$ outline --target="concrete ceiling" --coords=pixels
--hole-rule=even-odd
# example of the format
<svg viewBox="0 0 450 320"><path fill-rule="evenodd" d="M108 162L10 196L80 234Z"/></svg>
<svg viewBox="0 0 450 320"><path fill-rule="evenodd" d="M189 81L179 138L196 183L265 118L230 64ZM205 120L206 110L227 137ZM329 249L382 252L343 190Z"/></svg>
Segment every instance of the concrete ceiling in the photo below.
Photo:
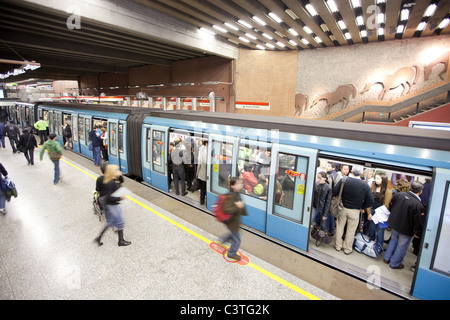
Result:
<svg viewBox="0 0 450 320"><path fill-rule="evenodd" d="M37 61L41 64L41 68L25 74L10 77L0 82L18 81L30 78L74 80L86 72L127 72L128 68L147 64L170 65L176 61L214 55L222 55L222 46L242 47L257 50L306 50L321 47L329 47L446 34L450 34L450 23L444 28L438 28L443 20L450 17L450 0L333 0L309 0L136 0L132 1L116 0L85 0L73 3L87 3L94 12L96 3L122 4L133 8L140 15L120 17L120 23L115 23L113 18L99 22L94 15L82 15L82 27L75 32L69 28L68 12L57 6L58 1L0 0L0 59ZM191 32L200 28L213 31L217 46L209 50L207 40L198 45L195 41L179 41L173 34ZM174 33L161 34L161 28L134 28L139 24L145 23L146 17L151 21L159 21ZM0 73L5 73L18 66L2 62L0 66ZM269 13L273 13L282 20L278 22ZM150 12L158 12L158 17L150 16ZM261 18L263 25L257 22L255 17ZM401 15L402 11L408 13L407 18ZM310 4L317 13L309 11Z"/></svg>

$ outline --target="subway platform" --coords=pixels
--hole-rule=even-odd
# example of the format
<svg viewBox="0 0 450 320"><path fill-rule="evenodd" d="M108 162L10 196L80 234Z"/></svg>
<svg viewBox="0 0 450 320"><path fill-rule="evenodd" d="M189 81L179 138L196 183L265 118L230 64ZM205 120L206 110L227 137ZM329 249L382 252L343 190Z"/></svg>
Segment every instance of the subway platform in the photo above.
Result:
<svg viewBox="0 0 450 320"><path fill-rule="evenodd" d="M35 165L29 166L22 153L12 154L11 147L0 150L1 162L16 185L18 196L6 204L7 214L0 216L0 299L47 299L106 299L219 300L224 298L233 300L302 299L335 299L337 298L289 274L242 250L250 262L244 266L228 260L209 246L218 237L200 229L134 193L121 203L125 219L124 237L133 243L126 247L118 247L117 234L109 229L103 239L104 245L100 247L92 242L105 223L94 214L92 200L99 169L92 165L90 169L75 161L78 156L67 150L60 163L62 183L53 185L53 164L45 153L43 161L39 161L40 148L35 148ZM132 190L137 188L144 192L151 192L158 196L159 192L126 178L126 186ZM166 198L176 207L180 204L177 200Z"/></svg>

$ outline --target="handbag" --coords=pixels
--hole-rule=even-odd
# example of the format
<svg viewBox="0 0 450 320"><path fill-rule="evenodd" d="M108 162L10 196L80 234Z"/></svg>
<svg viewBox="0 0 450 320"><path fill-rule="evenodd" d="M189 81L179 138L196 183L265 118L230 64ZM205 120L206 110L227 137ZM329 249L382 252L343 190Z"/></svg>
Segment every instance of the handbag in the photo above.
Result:
<svg viewBox="0 0 450 320"><path fill-rule="evenodd" d="M197 191L201 188L200 185L201 185L198 177L198 169L197 172L196 176L193 180L191 184L191 191L193 192Z"/></svg>
<svg viewBox="0 0 450 320"><path fill-rule="evenodd" d="M321 243L330 244L332 241L332 236L327 232L320 227L315 225L311 231L311 237L316 240L316 246L320 246Z"/></svg>
<svg viewBox="0 0 450 320"><path fill-rule="evenodd" d="M344 207L342 200L342 193L345 181L347 177L344 177L343 176L341 185L340 190L338 197L333 197L331 202L330 209L330 214L337 218L339 217Z"/></svg>

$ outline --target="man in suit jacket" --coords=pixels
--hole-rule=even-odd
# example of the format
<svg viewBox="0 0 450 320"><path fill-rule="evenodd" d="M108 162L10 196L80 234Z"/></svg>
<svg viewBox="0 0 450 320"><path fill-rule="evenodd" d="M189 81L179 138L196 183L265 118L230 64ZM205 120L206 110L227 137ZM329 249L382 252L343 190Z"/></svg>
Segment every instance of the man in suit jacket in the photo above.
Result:
<svg viewBox="0 0 450 320"><path fill-rule="evenodd" d="M419 238L422 233L423 226L422 219L425 213L424 207L419 196L422 192L424 187L422 183L416 181L412 183L410 191L406 192L395 193L392 200L391 211L388 219L388 223L391 228L391 239L384 255L384 262L389 263L391 268L396 269L404 269L402 262L407 252L407 251L413 237Z"/></svg>

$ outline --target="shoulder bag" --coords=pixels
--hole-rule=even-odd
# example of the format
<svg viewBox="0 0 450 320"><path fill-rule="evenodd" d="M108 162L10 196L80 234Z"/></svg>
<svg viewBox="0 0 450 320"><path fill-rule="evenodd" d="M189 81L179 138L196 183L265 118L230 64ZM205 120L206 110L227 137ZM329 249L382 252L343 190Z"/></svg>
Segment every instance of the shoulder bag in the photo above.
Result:
<svg viewBox="0 0 450 320"><path fill-rule="evenodd" d="M342 200L342 193L346 177L343 177L338 197L333 197L331 202L330 209L330 214L334 216L336 218L338 218L342 212L342 211L344 208Z"/></svg>

